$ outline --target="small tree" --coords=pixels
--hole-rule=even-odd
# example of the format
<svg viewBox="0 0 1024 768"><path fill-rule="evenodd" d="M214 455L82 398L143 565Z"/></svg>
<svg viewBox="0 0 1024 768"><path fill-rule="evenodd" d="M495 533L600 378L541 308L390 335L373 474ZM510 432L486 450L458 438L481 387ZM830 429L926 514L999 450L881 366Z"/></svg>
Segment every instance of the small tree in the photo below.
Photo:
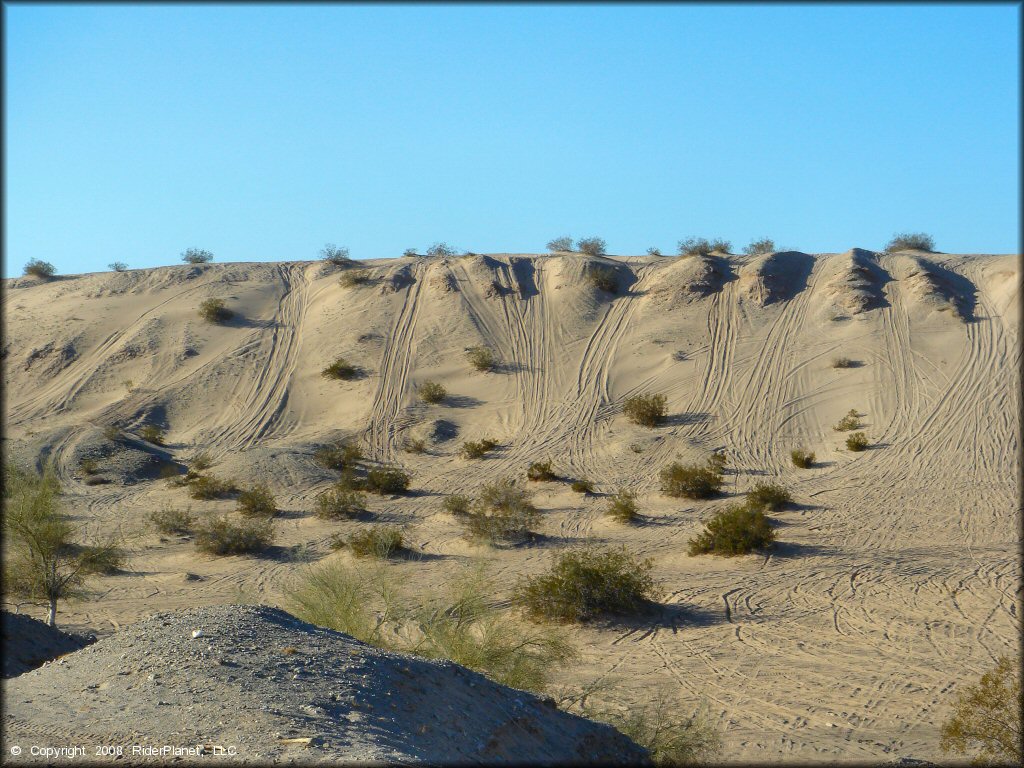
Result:
<svg viewBox="0 0 1024 768"><path fill-rule="evenodd" d="M327 243L320 251L320 258L332 264L340 266L346 266L352 264L353 260L349 256L349 249L346 247L338 247L331 243Z"/></svg>
<svg viewBox="0 0 1024 768"><path fill-rule="evenodd" d="M943 753L965 755L972 751L977 753L973 762L977 764L996 764L1019 765L1023 763L1021 714L1024 709L1024 693L1019 675L1019 666L1005 654L998 659L995 668L985 673L977 684L969 686L958 694L952 716L942 725L940 747Z"/></svg>
<svg viewBox="0 0 1024 768"><path fill-rule="evenodd" d="M405 257L418 257L417 248L408 248L404 250L403 255Z"/></svg>
<svg viewBox="0 0 1024 768"><path fill-rule="evenodd" d="M546 247L548 251L552 253L565 252L572 252L572 238L568 236L561 236L553 239L547 243Z"/></svg>
<svg viewBox="0 0 1024 768"><path fill-rule="evenodd" d="M577 241L576 247L579 252L592 256L597 256L604 255L606 251L606 243L602 238L596 237L584 238Z"/></svg>
<svg viewBox="0 0 1024 768"><path fill-rule="evenodd" d="M213 261L213 255L210 251L194 248L189 248L181 254L182 261L191 264L204 264Z"/></svg>
<svg viewBox="0 0 1024 768"><path fill-rule="evenodd" d="M630 397L626 400L623 407L623 412L632 423L652 428L657 426L664 422L667 410L667 397L662 394L641 394Z"/></svg>
<svg viewBox="0 0 1024 768"><path fill-rule="evenodd" d="M444 242L439 242L430 246L427 250L427 257L453 257L457 254L457 250Z"/></svg>
<svg viewBox="0 0 1024 768"><path fill-rule="evenodd" d="M662 256L662 252L656 247L649 247L646 252L649 256Z"/></svg>
<svg viewBox="0 0 1024 768"><path fill-rule="evenodd" d="M123 272L127 270L129 266L125 263L120 261L116 261L109 264L108 266L112 271L119 272Z"/></svg>
<svg viewBox="0 0 1024 768"><path fill-rule="evenodd" d="M53 277L56 273L56 268L51 263L33 258L26 263L24 267L24 274L36 277L43 280L47 280Z"/></svg>
<svg viewBox="0 0 1024 768"><path fill-rule="evenodd" d="M753 241L743 249L744 253L748 255L759 255L772 253L776 251L776 247L772 239L766 238Z"/></svg>
<svg viewBox="0 0 1024 768"><path fill-rule="evenodd" d="M900 233L894 235L885 248L886 252L890 253L905 250L918 250L930 252L934 251L935 245L934 240L931 235L924 233Z"/></svg>

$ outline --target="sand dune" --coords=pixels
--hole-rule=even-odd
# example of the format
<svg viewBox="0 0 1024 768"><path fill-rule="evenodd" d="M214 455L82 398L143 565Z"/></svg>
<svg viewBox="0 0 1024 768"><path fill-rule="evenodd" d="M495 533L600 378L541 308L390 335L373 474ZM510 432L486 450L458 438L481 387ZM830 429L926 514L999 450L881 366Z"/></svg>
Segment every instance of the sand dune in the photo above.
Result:
<svg viewBox="0 0 1024 768"><path fill-rule="evenodd" d="M298 565L285 559L206 558L187 542L148 532L146 514L164 501L202 511L234 508L230 501L190 502L183 491L151 478L152 464L209 450L216 475L269 482L285 514L277 524L280 543L328 557L327 539L353 524L320 522L309 510L333 477L311 460L315 447L343 435L356 435L372 460L400 463L412 473L416 496L373 501L376 518L408 525L413 545L432 557L394 565L411 590L435 590L472 556L486 558L502 584L545 567L559 547L591 541L625 546L652 559L667 594L662 618L617 630L583 627L574 633L585 659L563 676L568 681L613 678L621 703L639 702L663 686L687 709L705 696L723 731L726 757L744 760L876 760L898 755L938 759L938 732L958 683L987 669L995 655L1015 651L1020 630L1016 466L1019 442L1018 256L875 253L855 248L843 254L676 258L501 254L367 261L368 284L340 286L341 269L321 262L215 264L60 277L44 284L24 277L6 283L4 356L7 436L14 456L55 458L74 514L99 525L140 532L133 571L102 579L103 599L62 608L63 621L102 632L166 609L234 602L241 595L273 604ZM562 483L537 484L545 537L541 545L493 551L470 545L440 505L443 493L468 492L495 476L518 475L539 459L551 459L560 475L589 478L603 494L624 486L637 491L644 524L625 528L605 521L601 496L582 498ZM766 477L790 487L798 504L777 514L779 542L771 553L731 559L687 557L686 546L703 517ZM730 456L727 496L711 502L680 502L658 493L657 470L675 459L700 460L719 448ZM630 424L621 413L624 398L643 391L664 393L671 417L653 431ZM148 422L167 428L166 450L131 439L113 456L101 428L111 423L132 433ZM860 411L873 448L851 454L832 427L850 408ZM221 327L201 322L196 308L209 297L222 297L237 316ZM467 347L493 346L501 361L495 373L476 373L464 359ZM472 463L458 456L461 442L484 437L502 443L492 457ZM347 383L325 379L319 371L340 354L364 372ZM442 382L451 396L438 406L421 403L415 392L428 379ZM77 463L96 455L111 483L88 487ZM587 277L597 267L614 269L617 293L597 290ZM815 451L816 467L800 471L788 459L795 446ZM426 454L404 452L409 437L428 439ZM838 355L855 361L849 369L831 367Z"/></svg>

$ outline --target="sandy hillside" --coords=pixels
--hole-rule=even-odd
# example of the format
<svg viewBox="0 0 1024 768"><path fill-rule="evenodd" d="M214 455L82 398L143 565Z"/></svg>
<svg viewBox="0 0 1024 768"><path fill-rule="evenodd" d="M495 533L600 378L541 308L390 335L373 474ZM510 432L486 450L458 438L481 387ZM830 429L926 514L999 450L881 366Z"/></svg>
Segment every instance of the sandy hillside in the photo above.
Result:
<svg viewBox="0 0 1024 768"><path fill-rule="evenodd" d="M958 685L991 667L994 656L1015 651L1020 631L1017 492L1020 258L1014 256L877 253L857 249L839 254L691 258L498 255L370 261L370 283L344 288L339 267L311 262L215 264L69 276L41 284L25 277L5 282L4 385L8 446L16 457L54 457L74 515L99 531L117 527L135 539L131 570L96 581L100 599L62 607L58 621L102 634L162 610L254 600L274 605L303 559L331 557L327 539L358 524L324 522L311 515L313 501L336 477L311 461L314 448L340 435L356 434L372 459L400 464L412 473L416 495L371 498L375 520L403 523L422 558L391 565L411 593L432 594L475 557L485 559L501 585L543 569L561 548L588 541L620 545L652 560L666 592L662 616L616 630L586 627L572 631L584 659L562 675L562 683L611 679L616 703L642 702L662 687L687 710L705 698L724 735L724 757L742 760L939 758L938 730ZM209 449L217 476L269 482L282 509L273 556L213 558L197 554L191 542L152 533L146 516L165 501L200 512L234 509L232 501L195 501L157 477L164 462L184 460ZM517 475L538 459L551 459L560 476L590 478L602 494L624 486L637 491L644 524L627 528L601 517L606 498L575 495L564 481L536 484L544 538L534 545L495 550L471 545L441 505L444 493L469 492L498 475ZM779 542L770 553L729 559L685 554L702 518L765 478L790 487L797 504L777 514ZM700 461L722 448L731 460L725 497L704 503L672 499L658 493L658 470L675 459ZM624 397L656 391L668 396L669 423L653 430L631 425L620 412ZM873 448L852 454L832 426L851 408L860 411ZM128 436L113 444L102 433L111 423L133 434L146 422L167 428L165 449ZM503 365L493 373L477 373L466 362L464 349L482 343L497 349ZM222 297L238 317L221 327L200 321L196 307L209 297ZM340 354L366 373L350 383L324 379L319 371ZM485 437L500 441L501 449L480 462L459 457L461 442ZM415 388L428 379L443 382L451 396L438 406L420 403ZM617 295L596 290L585 277L598 264L616 270ZM106 484L89 485L79 467L83 457L96 457ZM788 457L795 446L816 452L815 468L796 469ZM428 440L423 455L402 450L414 436ZM851 368L832 368L837 355L855 361Z"/></svg>

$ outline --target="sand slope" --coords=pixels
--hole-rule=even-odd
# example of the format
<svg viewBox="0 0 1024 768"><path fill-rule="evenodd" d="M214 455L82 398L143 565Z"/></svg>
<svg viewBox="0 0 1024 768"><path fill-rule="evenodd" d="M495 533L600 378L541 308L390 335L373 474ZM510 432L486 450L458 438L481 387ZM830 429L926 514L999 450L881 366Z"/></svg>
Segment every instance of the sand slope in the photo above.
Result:
<svg viewBox="0 0 1024 768"><path fill-rule="evenodd" d="M4 355L8 435L16 455L55 457L73 509L83 520L140 531L134 570L102 580L103 599L63 610L60 619L104 630L167 608L231 602L241 596L272 603L297 566L286 547L305 544L307 555L326 556L328 536L355 524L319 522L309 511L332 477L310 460L315 446L341 434L357 434L370 458L405 465L420 494L371 503L377 519L410 525L411 540L430 557L393 566L414 593L436 589L471 557L486 557L502 584L545 567L559 547L591 541L622 545L653 559L667 594L664 616L641 626L575 631L586 658L565 681L611 676L622 702L641 701L663 685L687 708L705 696L724 731L726 756L738 759L876 759L894 755L938 758L937 732L958 683L987 669L995 655L1013 650L1020 630L1016 489L1019 393L1018 256L885 254L855 249L841 254L692 258L496 255L367 262L372 282L349 289L338 284L341 270L322 263L226 264L69 276L42 285L23 278L6 283ZM110 460L110 484L88 487L75 462L97 448L105 423L133 431L145 422L167 427L169 456L182 461L203 447L217 459L213 474L270 482L285 514L277 524L281 547L276 557L212 559L196 555L190 543L146 533L145 516L164 500L203 511L233 508L232 502L188 502L184 491L149 479L143 457ZM623 528L602 519L603 499L572 494L564 483L539 483L537 500L545 515L541 545L496 551L471 546L440 506L442 494L473 489L494 476L520 474L537 459L551 459L560 475L590 478L602 493L629 486L639 493L644 525ZM732 559L687 557L686 544L705 516L762 479L775 479L792 489L798 505L777 515L779 543L770 554ZM717 448L731 458L726 497L708 503L673 500L658 494L657 471L675 459L700 460ZM622 399L638 392L664 392L672 418L655 431L630 425L621 415ZM851 407L861 412L873 448L850 454L832 427ZM195 309L207 297L223 297L238 316L222 328L202 323ZM472 371L463 350L479 343L495 347L503 365L493 374ZM498 439L503 447L487 460L471 463L457 455L463 439ZM323 379L319 371L339 354L365 370L350 383ZM428 379L443 382L451 395L443 405L421 404L415 389ZM596 265L614 269L619 289L614 295L594 289L585 277ZM799 471L788 460L794 446L815 451L817 466ZM431 437L425 455L402 451L409 436ZM857 361L852 369L831 368L836 355Z"/></svg>

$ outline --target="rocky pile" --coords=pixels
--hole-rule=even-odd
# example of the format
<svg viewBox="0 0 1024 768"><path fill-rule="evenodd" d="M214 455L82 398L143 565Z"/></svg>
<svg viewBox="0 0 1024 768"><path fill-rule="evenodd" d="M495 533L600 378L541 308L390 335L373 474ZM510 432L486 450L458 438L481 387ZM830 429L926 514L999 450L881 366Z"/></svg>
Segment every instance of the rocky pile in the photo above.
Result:
<svg viewBox="0 0 1024 768"><path fill-rule="evenodd" d="M237 605L193 609L154 616L90 646L9 681L5 687L4 742L64 746L100 744L124 745L122 760L164 762L177 758L202 760L198 753L233 755L232 762L430 763L649 764L647 752L612 728L558 710L551 701L495 683L454 663L433 661L382 651L338 632L309 625L274 607ZM46 761L24 751L20 761ZM112 761L91 754L85 760ZM160 754L161 746L180 750Z"/></svg>

